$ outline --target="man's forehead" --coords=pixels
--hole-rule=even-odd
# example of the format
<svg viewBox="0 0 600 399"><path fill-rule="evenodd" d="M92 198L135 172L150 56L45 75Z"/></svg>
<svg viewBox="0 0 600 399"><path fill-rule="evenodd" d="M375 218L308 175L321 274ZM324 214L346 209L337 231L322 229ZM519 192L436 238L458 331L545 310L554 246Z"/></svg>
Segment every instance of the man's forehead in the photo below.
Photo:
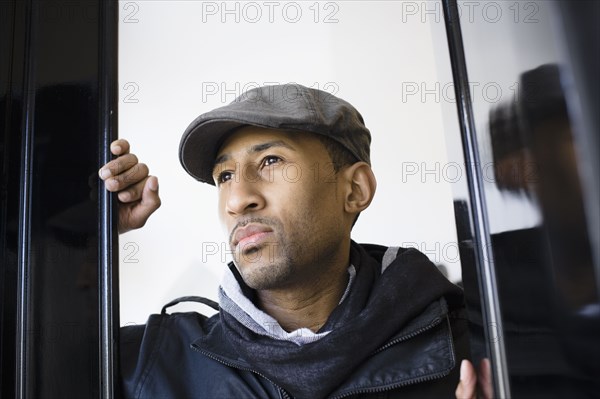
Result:
<svg viewBox="0 0 600 399"><path fill-rule="evenodd" d="M237 129L227 137L217 152L215 163L221 158L226 155L231 155L232 152L248 152L246 153L258 152L274 146L287 147L292 150L296 150L299 142L312 134L275 129L271 129L252 126L246 126Z"/></svg>
<svg viewBox="0 0 600 399"><path fill-rule="evenodd" d="M213 164L213 172L219 165L232 159L238 156L250 155L262 152L268 149L276 147L285 148L294 151L298 150L295 142L297 138L289 132L281 130L263 128L251 126L246 126L236 130L227 138L218 151Z"/></svg>

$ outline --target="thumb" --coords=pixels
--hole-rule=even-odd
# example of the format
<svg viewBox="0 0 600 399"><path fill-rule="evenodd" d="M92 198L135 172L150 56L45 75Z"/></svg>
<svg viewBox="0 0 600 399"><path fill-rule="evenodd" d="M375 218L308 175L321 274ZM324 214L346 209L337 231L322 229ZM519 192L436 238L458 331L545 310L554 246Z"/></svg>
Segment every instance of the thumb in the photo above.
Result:
<svg viewBox="0 0 600 399"><path fill-rule="evenodd" d="M474 399L476 391L476 381L477 381L475 369L469 360L463 359L461 363L460 372L460 381L458 386L455 392L456 398L463 399Z"/></svg>
<svg viewBox="0 0 600 399"><path fill-rule="evenodd" d="M159 195L159 184L157 176L149 176L146 181L142 193L140 207L148 211L148 216L161 206L161 201Z"/></svg>
<svg viewBox="0 0 600 399"><path fill-rule="evenodd" d="M146 222L153 212L157 210L161 206L161 202L158 191L159 190L158 179L156 176L149 176L146 180L143 188L140 201L131 208L130 220L131 224L130 228L139 228L145 225Z"/></svg>

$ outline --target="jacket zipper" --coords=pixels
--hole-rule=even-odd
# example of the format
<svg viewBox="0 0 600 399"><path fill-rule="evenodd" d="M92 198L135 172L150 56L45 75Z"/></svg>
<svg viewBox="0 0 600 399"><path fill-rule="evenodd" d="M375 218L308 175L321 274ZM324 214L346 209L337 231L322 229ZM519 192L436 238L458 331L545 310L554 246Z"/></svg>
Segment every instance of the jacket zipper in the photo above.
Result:
<svg viewBox="0 0 600 399"><path fill-rule="evenodd" d="M330 399L339 399L359 394L370 393L377 393L395 389L405 386L433 380L441 378L449 374L450 370L422 377L404 381L384 387L366 388L358 389L331 397ZM292 399L291 395L281 387L263 374L256 370L239 366L216 357L209 352L203 350L192 344L192 348L202 354L224 365L241 370L251 372L267 380L277 388L284 399ZM435 327L442 323L442 318L436 317L432 322L427 325L416 330L411 333L397 338L387 343L375 351L374 354L382 351L394 345L414 337Z"/></svg>
<svg viewBox="0 0 600 399"><path fill-rule="evenodd" d="M449 371L442 372L427 376L405 381L399 383L384 387L369 388L365 388L359 389L342 394L331 397L330 399L338 399L348 397L353 395L369 393L378 393L386 391L390 391L401 387L428 381L430 381L444 377L448 375L451 372Z"/></svg>
<svg viewBox="0 0 600 399"><path fill-rule="evenodd" d="M192 343L192 348L198 352L226 366L240 370L244 371L248 371L253 373L263 378L271 383L279 392L283 399L292 399L292 397L281 387L263 374L256 370L239 366L239 365L234 364L218 358L211 353L203 350Z"/></svg>
<svg viewBox="0 0 600 399"><path fill-rule="evenodd" d="M442 318L438 316L434 319L427 325L416 330L411 333L397 338L387 343L375 351L374 353L378 353L396 344L404 341L414 337L435 327L442 323Z"/></svg>
<svg viewBox="0 0 600 399"><path fill-rule="evenodd" d="M390 391L401 387L442 378L446 376L450 373L450 370L417 378L407 380L384 387L362 388L347 392L332 397L329 399L339 399L359 394L372 393L378 393L386 391ZM436 317L431 323L414 331L411 333L397 338L389 342L374 352L374 353L378 353L398 343L402 342L433 328L442 323L442 318Z"/></svg>

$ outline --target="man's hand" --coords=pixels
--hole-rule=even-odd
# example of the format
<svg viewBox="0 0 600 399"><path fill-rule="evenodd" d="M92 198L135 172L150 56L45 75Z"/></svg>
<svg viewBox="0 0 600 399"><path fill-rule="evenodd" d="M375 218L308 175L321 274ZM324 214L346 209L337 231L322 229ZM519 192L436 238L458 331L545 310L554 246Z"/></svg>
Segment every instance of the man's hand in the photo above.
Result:
<svg viewBox="0 0 600 399"><path fill-rule="evenodd" d="M130 145L125 139L119 139L111 143L111 152L119 157L104 165L99 171L99 176L103 180L108 191L116 192L119 200L119 218L118 229L120 234L143 226L154 211L160 207L161 203L158 193L158 179L154 176L149 176L149 169L145 164L139 163L137 157L130 153Z"/></svg>
<svg viewBox="0 0 600 399"><path fill-rule="evenodd" d="M460 381L455 393L457 399L473 399L478 398L491 399L493 391L491 376L491 365L489 359L484 358L480 363L478 376L472 363L466 359L462 360L460 372ZM476 395L478 385L479 387L479 395Z"/></svg>

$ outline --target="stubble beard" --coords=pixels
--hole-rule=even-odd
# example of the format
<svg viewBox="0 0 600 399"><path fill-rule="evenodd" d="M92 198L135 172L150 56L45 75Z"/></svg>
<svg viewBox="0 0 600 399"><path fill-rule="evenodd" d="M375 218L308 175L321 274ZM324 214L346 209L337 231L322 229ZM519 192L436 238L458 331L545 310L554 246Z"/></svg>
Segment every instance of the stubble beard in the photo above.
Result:
<svg viewBox="0 0 600 399"><path fill-rule="evenodd" d="M244 281L251 288L257 290L265 290L281 288L285 287L293 279L296 269L295 265L298 260L299 254L301 250L297 244L286 240L283 226L278 220L270 218L253 218L248 220L245 224L256 222L271 227L276 240L262 243L255 248L233 249L233 254L234 262Z"/></svg>
<svg viewBox="0 0 600 399"><path fill-rule="evenodd" d="M280 220L269 218L261 218L251 219L247 223L254 222L266 225L273 229L274 241L263 243L254 250L242 252L234 249L234 262L244 281L251 288L257 290L267 290L286 289L298 284L304 284L326 270L332 258L330 249L336 247L336 241L332 238L333 234L317 235L321 238L309 237L315 233L313 229L318 224L313 215L305 214L295 219L293 230L287 234ZM314 269L318 264L318 270Z"/></svg>
<svg viewBox="0 0 600 399"><path fill-rule="evenodd" d="M269 242L261 244L257 249L248 251L245 253L239 253L234 256L235 263L245 283L251 288L257 290L269 290L283 288L293 279L295 272L295 260L297 257L291 252L297 252L292 250L291 246L286 244L279 239L275 242Z"/></svg>

